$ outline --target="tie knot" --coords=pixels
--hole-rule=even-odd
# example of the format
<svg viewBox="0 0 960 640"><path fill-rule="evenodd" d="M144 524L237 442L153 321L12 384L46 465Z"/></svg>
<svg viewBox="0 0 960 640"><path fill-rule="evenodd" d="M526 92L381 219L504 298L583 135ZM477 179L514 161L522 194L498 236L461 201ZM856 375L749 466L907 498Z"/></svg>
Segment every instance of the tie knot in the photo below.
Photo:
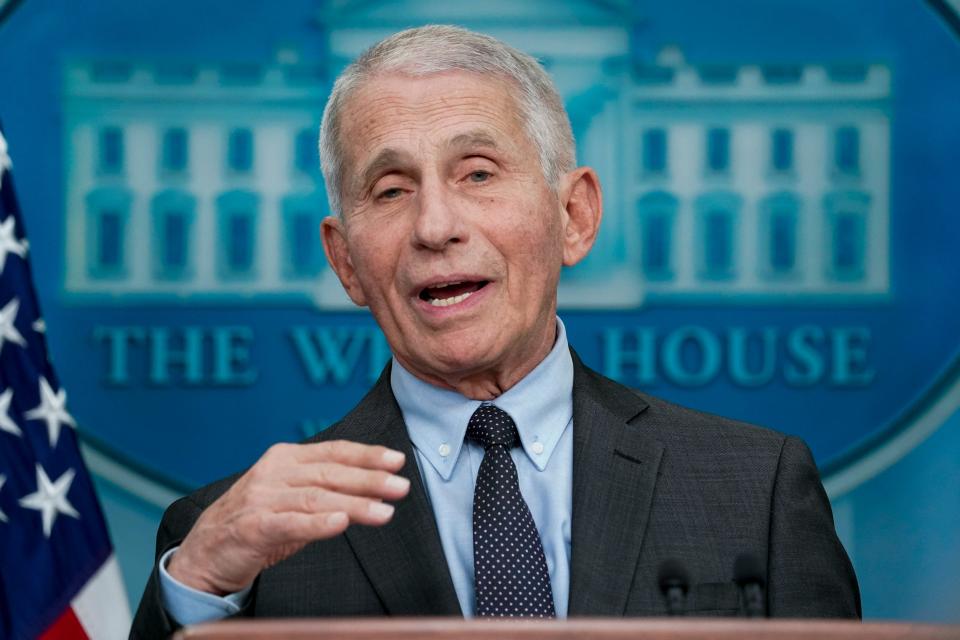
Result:
<svg viewBox="0 0 960 640"><path fill-rule="evenodd" d="M493 404L483 404L474 412L469 421L466 434L467 438L474 441L483 446L485 450L493 446L502 445L512 448L518 444L519 438L515 423L508 413Z"/></svg>

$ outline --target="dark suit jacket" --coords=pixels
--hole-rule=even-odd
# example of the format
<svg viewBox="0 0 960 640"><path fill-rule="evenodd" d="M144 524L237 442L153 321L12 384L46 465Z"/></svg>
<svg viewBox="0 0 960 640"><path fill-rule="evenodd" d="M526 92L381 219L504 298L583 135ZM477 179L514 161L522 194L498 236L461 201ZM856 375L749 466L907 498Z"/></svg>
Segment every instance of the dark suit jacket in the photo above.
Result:
<svg viewBox="0 0 960 640"><path fill-rule="evenodd" d="M768 610L772 617L860 617L860 597L854 571L834 530L831 510L808 447L797 438L683 408L625 387L585 367L574 354L573 422L574 448L570 616L652 616L665 614L665 605L657 586L657 571L664 559L677 558L688 568L692 586L686 604L689 615L737 615L738 591L732 580L735 557L746 552L758 557L766 570ZM441 547L433 512L420 477L406 428L389 383L389 366L368 395L341 421L311 440L342 439L381 444L407 453L403 474L412 481L410 494L398 504L393 520L383 527L351 526L343 535L310 544L290 558L262 572L241 615L272 617L288 616L462 615ZM236 476L212 484L170 505L158 531L157 557L184 538L201 512L229 487ZM148 582L134 622L132 637L162 637L177 627L161 608L156 567Z"/></svg>

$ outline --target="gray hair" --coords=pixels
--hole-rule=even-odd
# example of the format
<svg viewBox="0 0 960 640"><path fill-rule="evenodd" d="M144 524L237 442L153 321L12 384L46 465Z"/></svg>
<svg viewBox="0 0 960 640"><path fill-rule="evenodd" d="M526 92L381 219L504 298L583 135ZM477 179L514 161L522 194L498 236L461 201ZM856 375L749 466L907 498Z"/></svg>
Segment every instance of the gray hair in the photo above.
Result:
<svg viewBox="0 0 960 640"><path fill-rule="evenodd" d="M342 215L344 164L344 151L341 145L343 108L349 98L362 84L378 74L397 73L418 77L449 71L464 71L482 74L494 74L511 82L519 89L517 100L524 131L537 149L544 178L555 189L562 175L575 167L575 145L568 116L554 84L542 66L532 57L491 37L454 26L442 25L430 25L399 32L368 49L337 78L324 111L320 131L320 158L331 211Z"/></svg>

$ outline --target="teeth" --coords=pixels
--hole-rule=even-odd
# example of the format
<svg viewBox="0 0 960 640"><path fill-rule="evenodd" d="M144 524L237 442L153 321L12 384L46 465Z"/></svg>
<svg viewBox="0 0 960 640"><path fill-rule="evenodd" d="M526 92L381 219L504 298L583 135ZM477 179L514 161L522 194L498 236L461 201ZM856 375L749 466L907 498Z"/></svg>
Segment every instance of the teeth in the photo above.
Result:
<svg viewBox="0 0 960 640"><path fill-rule="evenodd" d="M439 289L445 288L451 286L461 284L462 281L455 281L457 282L452 282L434 285L432 288Z"/></svg>
<svg viewBox="0 0 960 640"><path fill-rule="evenodd" d="M465 292L465 293L446 299L442 299L430 298L429 303L435 307L445 307L460 303L473 294L475 292ZM450 284L456 284L455 282Z"/></svg>

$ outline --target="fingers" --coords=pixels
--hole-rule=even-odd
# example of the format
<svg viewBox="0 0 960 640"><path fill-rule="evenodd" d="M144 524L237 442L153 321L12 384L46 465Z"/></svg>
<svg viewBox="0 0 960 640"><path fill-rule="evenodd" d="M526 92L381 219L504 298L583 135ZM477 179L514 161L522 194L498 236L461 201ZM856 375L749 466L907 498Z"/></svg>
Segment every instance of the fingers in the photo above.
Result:
<svg viewBox="0 0 960 640"><path fill-rule="evenodd" d="M294 553L306 543L339 535L351 524L382 525L393 519L394 507L386 501L400 499L408 493L411 482L395 474L405 465L405 454L387 448L344 441L333 441L306 445L278 444L273 446L226 492L204 511L182 543L178 556L189 559L195 578L190 586L212 593L229 593L250 583L259 572Z"/></svg>
<svg viewBox="0 0 960 640"><path fill-rule="evenodd" d="M271 515L262 521L261 526L263 535L270 539L283 540L287 543L294 542L306 543L315 540L331 538L343 532L349 524L349 517L342 512L316 513L284 512Z"/></svg>
<svg viewBox="0 0 960 640"><path fill-rule="evenodd" d="M250 481L258 485L276 486L280 484L296 487L315 486L346 494L388 500L396 500L404 497L409 491L410 481L393 473L402 469L404 458L402 453L379 446L373 446L344 441L333 441L306 445L279 444L274 446L261 458L248 475Z"/></svg>
<svg viewBox="0 0 960 640"><path fill-rule="evenodd" d="M274 492L269 500L270 510L275 514L294 512L313 514L327 514L341 512L347 515L350 523L370 525L383 525L391 519L395 510L393 505L374 499L343 494L318 487L299 487Z"/></svg>
<svg viewBox="0 0 960 640"><path fill-rule="evenodd" d="M394 507L383 501L401 499L409 492L410 481L389 471L398 470L404 460L403 454L380 446L365 445L346 441L333 441L308 445L277 444L273 446L229 493L236 493L238 503L247 512L278 513L288 511L307 513L345 512L350 523L374 525L384 524L392 518Z"/></svg>
<svg viewBox="0 0 960 640"><path fill-rule="evenodd" d="M344 440L338 440L301 445L293 445L297 447L296 457L303 462L333 462L349 466L358 467L375 470L398 471L403 467L405 460L405 455L401 452L377 445L367 445Z"/></svg>
<svg viewBox="0 0 960 640"><path fill-rule="evenodd" d="M315 486L350 495L390 500L400 499L407 495L411 482L406 478L383 471L371 470L334 463L313 463L297 465L287 470L285 478L287 484L294 487Z"/></svg>
<svg viewBox="0 0 960 640"><path fill-rule="evenodd" d="M395 507L383 501L401 499L409 492L410 481L391 472L401 470L405 459L404 454L381 446L367 445L342 440L302 445L281 443L271 447L229 492L235 504L227 511L235 513L239 510L249 513L276 514L287 511L313 514L339 512L347 513L348 523L382 525L392 518Z"/></svg>

